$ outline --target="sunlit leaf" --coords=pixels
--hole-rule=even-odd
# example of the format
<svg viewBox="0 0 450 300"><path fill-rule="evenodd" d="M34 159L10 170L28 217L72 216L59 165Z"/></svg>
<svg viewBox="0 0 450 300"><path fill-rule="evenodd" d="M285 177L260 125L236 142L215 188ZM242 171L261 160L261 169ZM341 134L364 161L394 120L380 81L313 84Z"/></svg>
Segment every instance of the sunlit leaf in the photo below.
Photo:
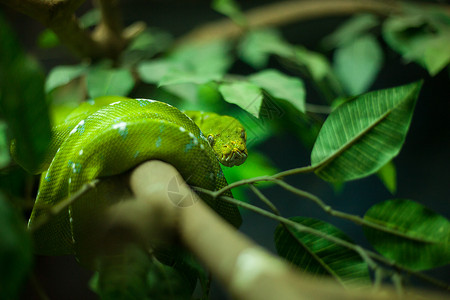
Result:
<svg viewBox="0 0 450 300"><path fill-rule="evenodd" d="M305 90L304 86L303 81L298 78L291 77L284 74L276 70L268 69L252 75L249 77L249 81L257 85L266 91L272 96L276 98L284 100L292 104L295 108L301 112L305 112Z"/></svg>
<svg viewBox="0 0 450 300"><path fill-rule="evenodd" d="M372 84L381 68L383 61L383 52L376 39L371 35L365 35L348 43L337 49L334 55L334 69L336 74L341 81L346 91L351 95L356 95L365 92Z"/></svg>
<svg viewBox="0 0 450 300"><path fill-rule="evenodd" d="M259 113L261 108L263 97L261 89L256 85L246 82L235 82L233 83L220 85L219 90L226 101L237 105L257 118L259 117Z"/></svg>
<svg viewBox="0 0 450 300"><path fill-rule="evenodd" d="M320 131L311 155L311 163L318 168L315 173L325 180L341 182L365 177L377 171L400 152L410 124L415 105L422 83L417 82L407 85L368 93L349 100L337 107L328 117Z"/></svg>
<svg viewBox="0 0 450 300"><path fill-rule="evenodd" d="M394 163L391 161L385 165L378 170L377 174L380 179L384 184L387 189L392 193L390 194L395 194L397 186L396 175L396 169Z"/></svg>
<svg viewBox="0 0 450 300"><path fill-rule="evenodd" d="M368 240L376 250L389 259L393 260L399 264L415 270L424 270L445 265L450 263L450 224L449 220L418 203L404 199L395 199L382 202L371 207L363 217L367 220L379 224L393 231L394 233L377 230L365 226L363 229Z"/></svg>
<svg viewBox="0 0 450 300"><path fill-rule="evenodd" d="M132 75L130 71L126 69L113 69L93 68L88 71L86 79L88 93L91 98L95 98L109 95L124 96L128 95L134 86L134 80Z"/></svg>
<svg viewBox="0 0 450 300"><path fill-rule="evenodd" d="M68 83L72 80L82 75L86 69L86 65L81 65L63 66L58 66L52 69L47 77L45 84L45 91L48 93L54 89L60 86L64 85Z"/></svg>
<svg viewBox="0 0 450 300"><path fill-rule="evenodd" d="M356 252L319 236L299 231L291 226L284 226L280 224L276 227L274 238L276 247L278 254L308 273L316 275L326 275L331 276L340 282L345 285L360 284L368 284L370 280L367 263L363 261L360 255ZM289 219L306 227L315 229L325 234L353 244L349 237L331 224L316 219L300 217L294 217Z"/></svg>
<svg viewBox="0 0 450 300"><path fill-rule="evenodd" d="M0 193L0 278L0 299L18 299L19 292L23 289L23 285L27 276L31 269L32 263L32 246L30 237L26 231L26 227L24 221L7 200L4 195Z"/></svg>
<svg viewBox="0 0 450 300"><path fill-rule="evenodd" d="M335 48L351 42L379 24L379 21L376 16L369 14L360 14L352 17L337 28L333 33L328 36L324 38L323 43L327 48Z"/></svg>

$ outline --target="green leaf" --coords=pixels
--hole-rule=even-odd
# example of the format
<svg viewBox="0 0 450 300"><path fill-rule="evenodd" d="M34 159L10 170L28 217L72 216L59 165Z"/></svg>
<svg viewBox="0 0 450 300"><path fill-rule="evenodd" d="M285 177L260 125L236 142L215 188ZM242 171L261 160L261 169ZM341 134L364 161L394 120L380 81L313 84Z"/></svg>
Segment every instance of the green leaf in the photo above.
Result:
<svg viewBox="0 0 450 300"><path fill-rule="evenodd" d="M178 49L167 59L171 64L171 66L160 81L158 86L162 86L172 84L189 83L204 84L213 81L220 80L232 63L232 59L229 52L230 50L230 45L228 41L218 40L211 43L191 44Z"/></svg>
<svg viewBox="0 0 450 300"><path fill-rule="evenodd" d="M0 39L2 42L0 45L0 110L8 126L8 130L14 140L13 153L13 157L21 166L30 171L34 171L38 168L46 153L51 135L47 103L46 105L44 90L44 76L42 70L36 61L24 54L17 41L11 29L0 14Z"/></svg>
<svg viewBox="0 0 450 300"><path fill-rule="evenodd" d="M390 194L395 194L397 186L396 177L396 169L394 163L390 161L378 170L377 174L380 179L384 184L387 189L392 193Z"/></svg>
<svg viewBox="0 0 450 300"><path fill-rule="evenodd" d="M2 121L0 119L0 169L6 166L10 163L11 160L9 148L9 143L6 130L7 128L6 124Z"/></svg>
<svg viewBox="0 0 450 300"><path fill-rule="evenodd" d="M399 153L409 128L415 105L422 82L417 82L406 85L372 92L359 96L347 101L336 108L328 117L320 131L312 151L311 158L312 165L317 167L316 174L325 180L342 182L365 177L377 171Z"/></svg>
<svg viewBox="0 0 450 300"><path fill-rule="evenodd" d="M217 11L225 15L235 22L237 24L241 26L245 26L246 24L246 20L244 15L240 9L239 5L233 0L214 0L212 4L212 8Z"/></svg>
<svg viewBox="0 0 450 300"><path fill-rule="evenodd" d="M337 49L334 55L334 69L336 74L341 81L345 90L351 95L356 95L365 92L372 84L381 68L383 61L383 53L375 37L371 35L365 35Z"/></svg>
<svg viewBox="0 0 450 300"><path fill-rule="evenodd" d="M203 84L207 83L211 81L218 81L222 78L223 74L211 72L212 73L198 73L194 71L190 71L181 69L176 67L172 67L174 68L170 68L159 82L159 87L163 86L177 84L193 83L198 84Z"/></svg>
<svg viewBox="0 0 450 300"><path fill-rule="evenodd" d="M379 21L377 17L371 14L360 14L352 17L341 25L331 34L324 38L323 43L326 48L330 49L340 47L348 43L350 43L365 33L379 24Z"/></svg>
<svg viewBox="0 0 450 300"><path fill-rule="evenodd" d="M45 89L46 93L50 92L56 88L67 84L74 79L81 76L86 70L86 65L74 65L72 66L58 66L52 69L47 77L45 84Z"/></svg>
<svg viewBox="0 0 450 300"><path fill-rule="evenodd" d="M169 61L160 59L158 60L144 61L139 64L137 68L138 73L143 82L147 83L154 84L158 83L164 76L172 65Z"/></svg>
<svg viewBox="0 0 450 300"><path fill-rule="evenodd" d="M111 69L93 68L88 71L86 80L88 93L91 98L96 98L102 96L112 95L119 96L127 96L134 86L134 80L132 75L130 71L126 69Z"/></svg>
<svg viewBox="0 0 450 300"><path fill-rule="evenodd" d="M406 61L414 61L422 65L433 76L435 75L450 63L450 26L443 21L441 21L434 15L425 13L423 14L417 14L391 17L383 24L383 36L385 40L391 48L400 53Z"/></svg>
<svg viewBox="0 0 450 300"><path fill-rule="evenodd" d="M220 85L219 90L222 95L227 102L232 103L237 105L257 118L259 117L259 113L261 108L263 97L261 89L257 86L251 83L243 82L234 82L236 83L224 84Z"/></svg>
<svg viewBox="0 0 450 300"><path fill-rule="evenodd" d="M270 69L265 70L250 76L249 81L257 85L266 91L271 95L276 98L284 100L292 104L295 108L301 112L305 112L305 90L303 82L300 79L288 76L276 70Z"/></svg>
<svg viewBox="0 0 450 300"><path fill-rule="evenodd" d="M367 227L363 227L365 235L373 247L384 256L402 265L414 270L425 270L444 265L450 263L450 224L449 220L418 203L404 199L395 199L382 202L375 205L370 208L365 215L364 219L381 225L396 233L389 233L371 228Z"/></svg>
<svg viewBox="0 0 450 300"><path fill-rule="evenodd" d="M296 47L294 56L292 60L297 64L307 69L311 76L315 81L321 81L323 80L332 73L331 67L326 57L321 54L317 52L311 51L303 47Z"/></svg>
<svg viewBox="0 0 450 300"><path fill-rule="evenodd" d="M31 240L26 230L25 224L23 220L17 212L6 199L2 193L0 193L0 278L0 299L17 299L19 293L23 288L25 280L31 269L32 263L32 247Z"/></svg>
<svg viewBox="0 0 450 300"><path fill-rule="evenodd" d="M362 259L358 253L319 236L299 231L291 226L284 226L280 224L276 227L274 238L276 247L278 254L305 271L315 275L326 275L331 276L340 282L345 285L360 284L366 284L370 283L370 279L368 270L368 266ZM300 217L294 217L289 219L306 227L315 229L325 234L348 242L353 243L349 237L331 224L316 219Z"/></svg>
<svg viewBox="0 0 450 300"><path fill-rule="evenodd" d="M86 28L99 24L99 23L101 19L101 13L99 9L92 9L88 11L78 19L82 28Z"/></svg>
<svg viewBox="0 0 450 300"><path fill-rule="evenodd" d="M48 29L44 29L39 35L37 39L37 42L38 46L44 49L52 48L58 46L60 43L59 39L55 33L52 30Z"/></svg>
<svg viewBox="0 0 450 300"><path fill-rule="evenodd" d="M127 48L122 55L122 66L129 66L133 67L138 64L142 62L151 58L157 54L163 51L167 50L172 43L172 36L166 32L158 30L152 29L147 29L134 38L130 43Z"/></svg>
<svg viewBox="0 0 450 300"><path fill-rule="evenodd" d="M242 60L255 68L261 68L267 65L270 55L273 54L281 56L292 56L294 51L292 46L283 40L279 31L272 29L260 29L251 31L244 36L238 47L239 54Z"/></svg>
<svg viewBox="0 0 450 300"><path fill-rule="evenodd" d="M429 40L427 44L427 48L425 50L423 60L426 67L431 76L438 74L443 68L450 64L450 29L446 35L441 35Z"/></svg>

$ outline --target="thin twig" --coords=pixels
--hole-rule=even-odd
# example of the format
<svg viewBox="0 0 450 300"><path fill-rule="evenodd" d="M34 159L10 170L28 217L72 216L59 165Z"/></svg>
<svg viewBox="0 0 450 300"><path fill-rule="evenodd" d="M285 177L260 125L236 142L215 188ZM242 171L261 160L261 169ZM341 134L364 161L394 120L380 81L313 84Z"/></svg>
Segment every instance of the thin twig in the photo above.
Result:
<svg viewBox="0 0 450 300"><path fill-rule="evenodd" d="M310 200L317 204L321 208L327 213L333 216L343 219L348 220L358 225L366 226L374 229L388 233L410 240L421 242L429 242L421 238L410 236L382 225L372 222L358 216L335 210L330 206L326 204L318 197L310 193L297 188L281 180L276 179L273 181L281 187L299 196Z"/></svg>
<svg viewBox="0 0 450 300"><path fill-rule="evenodd" d="M67 208L88 191L96 187L100 180L96 179L92 181L85 184L76 192L69 197L52 206L47 209L40 207L40 209L46 209L46 214L42 216L35 222L33 226L28 229L33 232L40 228L40 227L44 225Z"/></svg>
<svg viewBox="0 0 450 300"><path fill-rule="evenodd" d="M322 232L295 222L281 216L277 216L277 215L242 201L237 200L231 197L220 195L219 199L236 205L242 207L266 217L271 219L293 227L294 228L299 231L312 234L328 240L342 246L359 253L361 250L365 252L367 256L392 268L402 270L414 276L446 290L450 290L450 285L446 284L446 283L424 274L400 265L374 252L359 246L329 235L325 234ZM213 197L216 197L216 192L198 187L191 187L196 191L207 194Z"/></svg>

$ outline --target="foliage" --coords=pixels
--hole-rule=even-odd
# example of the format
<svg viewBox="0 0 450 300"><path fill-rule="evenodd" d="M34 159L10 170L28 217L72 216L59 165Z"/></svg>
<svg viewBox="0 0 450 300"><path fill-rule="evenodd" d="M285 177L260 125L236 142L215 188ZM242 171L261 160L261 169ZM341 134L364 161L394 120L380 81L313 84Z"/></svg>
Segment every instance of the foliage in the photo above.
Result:
<svg viewBox="0 0 450 300"><path fill-rule="evenodd" d="M392 15L384 21L372 15L355 15L323 40L323 45L332 55L292 44L283 38L280 30L272 28L252 29L235 1L213 1L213 8L229 17L237 24L247 30L237 41L218 39L202 43L174 44L169 33L154 29L145 31L135 38L116 61L105 60L74 65L58 65L48 73L45 82L39 65L22 51L4 19L0 14L0 36L3 42L0 48L0 114L0 159L1 177L24 183L28 177L17 171L9 155L10 142L24 160L18 162L24 169L34 169L42 161L50 136L50 119L63 119L68 113L68 107L74 107L83 101L107 95L144 97L167 101L181 109L197 109L233 115L246 127L250 157L243 167L223 168L227 179L238 188L232 191L241 202L249 202L245 187L250 178L271 176L254 180L249 187L274 211L265 215L280 222L274 234L275 244L278 254L305 271L317 275L331 276L344 285L355 282L371 284L369 272L374 269L386 268L394 272L404 271L410 274L448 264L450 227L448 219L411 200L392 200L382 201L368 209L363 218L334 210L317 197L280 181L285 175L259 147L265 140L285 132L293 132L307 149L311 148L311 166L286 171L288 175L313 172L321 179L339 184L377 174L391 193L396 193L396 171L393 160L400 152L408 132L423 80L369 92L380 72L387 50L384 43L401 55L405 62L417 62L433 77L448 67L450 60L450 18L440 13L410 8L402 16ZM139 249L126 249L127 261L122 266L105 264L90 285L101 297L122 296L131 291L139 298L190 295L197 279L206 282L203 270L190 259L182 260L184 267L175 267L143 254ZM22 221L9 204L31 195L17 195L16 187L1 183L0 221L6 222L0 233L0 261L9 261L18 268L2 268L1 275L10 274L8 295L15 295L31 267L31 244L21 225ZM253 184L260 182L260 189L276 184L302 198L311 200L332 216L343 218L363 226L364 234L378 254L358 246L344 232L325 221L298 216L287 219L280 217L275 205L261 195ZM37 41L42 48L58 45L59 40L51 31L45 30ZM83 28L87 28L99 22L101 15L95 10L82 17ZM314 104L305 85L316 87L322 99L320 105ZM234 65L245 63L251 71L245 74L234 74ZM86 95L85 99L74 99L74 95Z"/></svg>

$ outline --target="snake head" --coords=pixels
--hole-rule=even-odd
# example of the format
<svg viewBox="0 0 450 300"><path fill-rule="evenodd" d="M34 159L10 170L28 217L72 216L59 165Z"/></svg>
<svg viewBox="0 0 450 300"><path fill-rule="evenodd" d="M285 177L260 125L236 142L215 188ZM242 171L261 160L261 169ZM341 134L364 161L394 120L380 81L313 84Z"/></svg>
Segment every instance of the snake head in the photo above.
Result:
<svg viewBox="0 0 450 300"><path fill-rule="evenodd" d="M228 128L227 129L215 135L211 134L208 135L208 141L214 150L219 161L225 166L230 167L240 165L245 162L248 155L248 152L246 146L246 140L247 136L244 128L240 126L236 127Z"/></svg>

